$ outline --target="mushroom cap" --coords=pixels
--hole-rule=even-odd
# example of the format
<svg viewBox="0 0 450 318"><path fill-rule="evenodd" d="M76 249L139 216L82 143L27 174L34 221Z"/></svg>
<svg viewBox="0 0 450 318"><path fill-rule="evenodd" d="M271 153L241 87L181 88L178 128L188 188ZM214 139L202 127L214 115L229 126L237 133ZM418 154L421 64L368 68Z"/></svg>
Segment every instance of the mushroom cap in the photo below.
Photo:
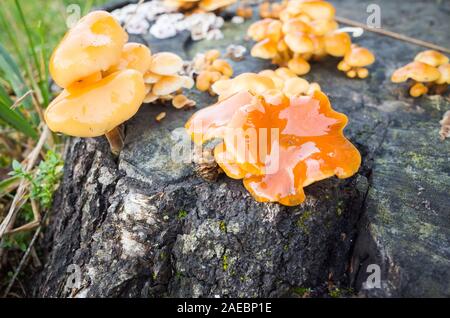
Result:
<svg viewBox="0 0 450 318"><path fill-rule="evenodd" d="M429 82L436 81L440 76L438 69L430 65L420 62L414 61L398 69L392 74L391 79L392 82L397 83L404 82L410 78L418 82Z"/></svg>
<svg viewBox="0 0 450 318"><path fill-rule="evenodd" d="M289 98L306 94L307 93L309 88L309 84L307 80L304 79L299 77L298 77L287 79L284 85L283 92Z"/></svg>
<svg viewBox="0 0 450 318"><path fill-rule="evenodd" d="M153 94L160 96L168 95L182 88L185 83L185 79L183 77L176 75L166 75L168 76L163 76L158 82L154 84L152 91Z"/></svg>
<svg viewBox="0 0 450 318"><path fill-rule="evenodd" d="M236 2L238 0L201 0L199 6L202 9L206 11L213 11L230 5Z"/></svg>
<svg viewBox="0 0 450 318"><path fill-rule="evenodd" d="M94 137L103 135L121 124L133 116L139 109L145 96L145 87L142 74L134 70L124 70L112 74L93 84L81 86L69 87L62 92L48 107L45 112L45 120L49 128L55 132L60 132L70 136L85 137Z"/></svg>
<svg viewBox="0 0 450 318"><path fill-rule="evenodd" d="M310 70L310 65L306 60L299 56L292 58L288 63L288 68L298 75L302 75L307 74Z"/></svg>
<svg viewBox="0 0 450 318"><path fill-rule="evenodd" d="M149 48L143 44L130 42L125 44L122 51L121 57L119 61L116 65L112 66L108 72L111 73L121 70L128 69L133 69L145 74L150 67L152 61L151 52Z"/></svg>
<svg viewBox="0 0 450 318"><path fill-rule="evenodd" d="M251 52L251 56L264 59L271 59L277 56L278 52L277 48L277 44L270 40L270 39L267 38L257 43L252 47Z"/></svg>
<svg viewBox="0 0 450 318"><path fill-rule="evenodd" d="M438 84L450 84L450 63L445 63L447 64L440 65L438 69L439 73L440 71L440 76L438 80L435 82Z"/></svg>
<svg viewBox="0 0 450 318"><path fill-rule="evenodd" d="M276 75L284 80L290 79L291 78L295 78L297 77L296 73L289 69L290 68L284 67L280 67L276 69L275 72Z"/></svg>
<svg viewBox="0 0 450 318"><path fill-rule="evenodd" d="M299 18L288 19L284 24L283 22L282 30L285 34L293 32L308 33L312 32L311 27L301 19Z"/></svg>
<svg viewBox="0 0 450 318"><path fill-rule="evenodd" d="M258 72L259 75L267 77L271 79L275 85L276 89L280 89L281 90L284 86L284 79L277 75L274 70L271 70L268 69Z"/></svg>
<svg viewBox="0 0 450 318"><path fill-rule="evenodd" d="M354 45L352 45L349 51L346 52L344 56L344 60L346 63L352 67L363 67L371 64L375 61L375 57L374 56L368 49Z"/></svg>
<svg viewBox="0 0 450 318"><path fill-rule="evenodd" d="M160 52L162 53L157 53L153 55L150 67L150 71L156 74L163 75L174 75L182 69L183 65L183 60L177 55L173 53L167 52Z"/></svg>
<svg viewBox="0 0 450 318"><path fill-rule="evenodd" d="M195 144L201 144L210 139L223 137L224 129L235 112L238 108L251 102L253 96L247 91L241 91L224 100L220 101L212 106L206 107L196 112L188 121L185 126L186 129Z"/></svg>
<svg viewBox="0 0 450 318"><path fill-rule="evenodd" d="M320 20L318 19L330 20L334 18L335 13L335 9L332 4L324 1L305 1L291 0L286 9L289 13L296 15L301 14L305 14L313 20Z"/></svg>
<svg viewBox="0 0 450 318"><path fill-rule="evenodd" d="M84 17L72 28L68 31L62 40L53 52L50 60L49 67L50 73L56 84L64 88L90 75L99 71L106 71L112 66L118 63L122 53L122 49L128 38L127 34L113 16L107 12L103 11L94 11Z"/></svg>
<svg viewBox="0 0 450 318"><path fill-rule="evenodd" d="M307 34L303 33L293 32L295 33L290 33L286 34L284 39L286 43L291 50L296 53L308 53L313 52L314 48L314 43L311 39Z"/></svg>
<svg viewBox="0 0 450 318"><path fill-rule="evenodd" d="M260 41L266 38L268 30L269 25L273 22L278 20L276 20L268 18L261 20L257 21L250 25L250 26L247 31L247 35L252 39L255 41Z"/></svg>
<svg viewBox="0 0 450 318"><path fill-rule="evenodd" d="M443 54L437 51L433 50L426 50L424 51L419 53L415 56L414 61L422 62L428 64L432 66L437 67L440 65L445 64L449 62L449 58Z"/></svg>
<svg viewBox="0 0 450 318"><path fill-rule="evenodd" d="M212 89L215 93L219 95L219 100L225 99L239 92L244 91L248 91L255 94L260 94L270 89L274 89L275 85L273 81L268 77L252 73L243 73L232 79L224 80L220 80L216 82L212 85Z"/></svg>
<svg viewBox="0 0 450 318"><path fill-rule="evenodd" d="M340 57L344 56L346 52L348 52L351 48L351 39L349 34L344 32L334 32L324 36L325 48L326 52L331 55L336 57Z"/></svg>
<svg viewBox="0 0 450 318"><path fill-rule="evenodd" d="M311 30L313 34L318 36L322 36L337 29L338 25L336 21L332 19L317 19L319 20L314 20L309 23Z"/></svg>

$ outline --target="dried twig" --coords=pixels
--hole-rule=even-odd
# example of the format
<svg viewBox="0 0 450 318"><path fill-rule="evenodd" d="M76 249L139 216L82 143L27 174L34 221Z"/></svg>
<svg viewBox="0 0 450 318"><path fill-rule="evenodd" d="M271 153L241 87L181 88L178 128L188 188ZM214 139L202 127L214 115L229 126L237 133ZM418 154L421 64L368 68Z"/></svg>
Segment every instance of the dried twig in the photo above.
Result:
<svg viewBox="0 0 450 318"><path fill-rule="evenodd" d="M22 180L19 185L8 213L0 225L0 238L7 232L11 230L14 225L17 213L20 208L25 202L24 197L28 183L24 180ZM43 147L50 133L50 132L47 126L44 126L43 131L38 142L34 148L30 153L26 159L25 171L28 172L33 168L37 161L41 150Z"/></svg>
<svg viewBox="0 0 450 318"><path fill-rule="evenodd" d="M41 221L39 226L34 234L32 239L27 249L21 259L18 266L15 271L4 293L3 297L6 298L8 295L18 276L26 262L27 259L30 254L35 243L42 229L42 226L46 219L48 214L48 212L46 212L43 217Z"/></svg>
<svg viewBox="0 0 450 318"><path fill-rule="evenodd" d="M22 96L17 99L10 108L12 109L16 109L22 102L24 100L33 93L33 90L30 90L28 91Z"/></svg>
<svg viewBox="0 0 450 318"><path fill-rule="evenodd" d="M340 23L352 26L359 27L370 32L376 33L391 37L395 39L425 47L447 53L450 53L450 49L428 42L400 34L395 32L380 28L374 28L370 27L365 24L345 18L335 16L335 20Z"/></svg>

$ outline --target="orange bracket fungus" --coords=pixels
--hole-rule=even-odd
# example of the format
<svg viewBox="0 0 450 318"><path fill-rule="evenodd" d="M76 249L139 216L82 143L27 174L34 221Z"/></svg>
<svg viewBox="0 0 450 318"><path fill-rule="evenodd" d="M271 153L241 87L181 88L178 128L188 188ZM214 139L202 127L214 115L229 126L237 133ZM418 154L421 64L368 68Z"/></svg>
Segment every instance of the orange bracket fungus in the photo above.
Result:
<svg viewBox="0 0 450 318"><path fill-rule="evenodd" d="M261 15L264 19L253 23L249 28L247 33L250 38L257 42L251 50L252 56L264 59L271 59L272 63L281 66L286 66L298 75L302 75L310 72L309 60L319 61L328 55L345 58L339 64L338 69L344 71L350 77L364 78L368 76L369 71L365 67L373 63L375 58L369 50L351 45L351 39L349 35L337 29L338 25L334 18L335 10L331 4L325 1L316 1L285 1L277 5L266 3L261 4Z"/></svg>
<svg viewBox="0 0 450 318"><path fill-rule="evenodd" d="M258 74L245 73L229 81L220 81L215 84L220 97L225 96L216 104L202 109L195 113L186 124L186 129L195 143L200 145L210 139L219 138L223 141L214 148L214 158L222 170L231 178L242 179L245 187L258 202L278 202L284 205L292 206L300 204L305 200L304 187L312 183L335 175L340 178L347 178L356 173L359 168L361 160L359 152L343 135L343 130L347 122L346 116L333 110L326 95L318 90L313 91L311 95L295 94L293 91L290 97L267 76Z"/></svg>
<svg viewBox="0 0 450 318"><path fill-rule="evenodd" d="M405 82L410 79L412 82L409 92L412 97L418 97L428 93L431 88L435 88L436 93L444 92L450 82L450 69L449 58L439 52L432 50L427 50L417 54L414 61L398 69L392 74L391 79L392 82L397 83Z"/></svg>
<svg viewBox="0 0 450 318"><path fill-rule="evenodd" d="M183 88L191 88L194 82L191 78L178 75L184 63L176 54L163 52L152 55L150 49L143 44L127 43L128 35L111 15L104 11L93 11L83 18L67 33L52 54L49 67L52 79L65 90L51 102L44 114L47 125L53 131L80 137L94 137L105 135L109 142L113 153L117 154L123 146L123 139L118 127L136 113L143 102L152 102L158 99L172 99L172 93L179 92ZM179 96L175 107L180 108L186 105L193 105L191 101L181 101Z"/></svg>

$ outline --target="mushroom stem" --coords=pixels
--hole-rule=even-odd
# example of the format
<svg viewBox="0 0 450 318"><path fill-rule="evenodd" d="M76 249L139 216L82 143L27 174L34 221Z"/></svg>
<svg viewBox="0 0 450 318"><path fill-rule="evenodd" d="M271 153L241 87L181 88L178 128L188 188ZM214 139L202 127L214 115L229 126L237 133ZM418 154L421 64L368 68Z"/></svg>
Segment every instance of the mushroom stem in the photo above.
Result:
<svg viewBox="0 0 450 318"><path fill-rule="evenodd" d="M124 142L123 141L123 137L119 127L115 127L115 128L105 134L106 137L110 145L111 152L115 155L119 154L123 147Z"/></svg>

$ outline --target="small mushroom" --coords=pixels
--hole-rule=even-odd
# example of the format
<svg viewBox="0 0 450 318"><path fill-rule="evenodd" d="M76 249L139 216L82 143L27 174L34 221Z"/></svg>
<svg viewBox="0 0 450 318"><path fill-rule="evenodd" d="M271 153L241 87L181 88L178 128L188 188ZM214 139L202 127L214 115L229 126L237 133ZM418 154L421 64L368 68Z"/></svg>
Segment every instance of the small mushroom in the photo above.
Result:
<svg viewBox="0 0 450 318"><path fill-rule="evenodd" d="M302 75L307 74L310 70L310 64L304 59L300 56L295 56L295 57L288 61L288 68L298 75Z"/></svg>
<svg viewBox="0 0 450 318"><path fill-rule="evenodd" d="M425 63L432 66L437 67L443 64L449 63L449 58L441 53L433 50L428 50L418 53L414 59L414 61Z"/></svg>
<svg viewBox="0 0 450 318"><path fill-rule="evenodd" d="M60 132L71 136L84 137L94 137L105 135L109 138L112 152L117 154L123 145L116 127L132 117L138 110L142 103L145 96L145 87L142 74L135 70L123 70L112 74L95 83L82 86L70 86L61 93L48 107L45 112L45 120L49 128L55 132Z"/></svg>
<svg viewBox="0 0 450 318"><path fill-rule="evenodd" d="M173 53L167 52L160 52L162 53L157 53L152 56L151 64L149 70L154 73L160 75L173 75L178 73L182 69L183 65L183 60L177 55Z"/></svg>
<svg viewBox="0 0 450 318"><path fill-rule="evenodd" d="M438 68L438 70L440 74L439 78L436 81L437 84L450 84L450 63L445 63L447 64L440 65Z"/></svg>
<svg viewBox="0 0 450 318"><path fill-rule="evenodd" d="M326 52L331 55L337 57L341 57L345 55L351 48L351 39L348 33L340 32L332 32L332 33L325 35L324 39Z"/></svg>
<svg viewBox="0 0 450 318"><path fill-rule="evenodd" d="M50 73L54 81L61 87L66 88L75 82L79 81L95 73L106 71L112 66L118 63L121 57L122 49L128 38L127 34L113 16L107 12L103 11L94 11L84 17L73 27L68 31L62 40L53 52L50 60L49 67Z"/></svg>
<svg viewBox="0 0 450 318"><path fill-rule="evenodd" d="M416 84L412 85L409 91L410 95L413 97L418 97L427 93L428 91L428 87L421 83L414 83Z"/></svg>
<svg viewBox="0 0 450 318"><path fill-rule="evenodd" d="M391 79L392 82L397 83L404 82L409 79L412 79L417 82L432 82L438 80L440 76L438 69L428 64L421 62L414 61L398 69L392 74Z"/></svg>
<svg viewBox="0 0 450 318"><path fill-rule="evenodd" d="M309 53L314 51L314 43L308 35L304 33L294 32L292 32L285 35L284 39L287 45L294 53L298 53L300 54L305 53Z"/></svg>
<svg viewBox="0 0 450 318"><path fill-rule="evenodd" d="M367 49L356 45L352 45L349 51L346 52L343 59L338 66L338 69L346 72L346 75L351 78L358 76L358 77L363 78L367 77L368 71L365 67L372 64L375 60L374 55Z"/></svg>
<svg viewBox="0 0 450 318"><path fill-rule="evenodd" d="M144 74L148 71L150 67L152 62L152 58L150 49L146 46L142 44L136 43L126 43L123 48L120 60L116 65L112 66L108 72L110 74L120 70L129 69L133 69L138 71Z"/></svg>
<svg viewBox="0 0 450 318"><path fill-rule="evenodd" d="M212 85L212 89L215 93L219 95L219 100L223 100L239 92L243 91L247 91L251 92L255 94L259 94L270 89L274 89L275 85L271 78L252 73L243 73L232 79L218 81Z"/></svg>
<svg viewBox="0 0 450 318"><path fill-rule="evenodd" d="M437 81L440 77L440 73L438 69L428 64L422 62L414 61L398 69L392 74L391 79L392 82L397 83L404 82L410 79L415 80L409 92L412 97L418 97L428 92L428 87L420 83L432 82Z"/></svg>
<svg viewBox="0 0 450 318"><path fill-rule="evenodd" d="M332 4L324 1L316 1L291 1L287 7L287 12L295 15L304 14L313 20L333 20L335 13L335 9Z"/></svg>
<svg viewBox="0 0 450 318"><path fill-rule="evenodd" d="M251 56L260 58L265 59L271 59L276 57L278 53L277 46L277 44L269 39L265 39L255 44L251 50Z"/></svg>

